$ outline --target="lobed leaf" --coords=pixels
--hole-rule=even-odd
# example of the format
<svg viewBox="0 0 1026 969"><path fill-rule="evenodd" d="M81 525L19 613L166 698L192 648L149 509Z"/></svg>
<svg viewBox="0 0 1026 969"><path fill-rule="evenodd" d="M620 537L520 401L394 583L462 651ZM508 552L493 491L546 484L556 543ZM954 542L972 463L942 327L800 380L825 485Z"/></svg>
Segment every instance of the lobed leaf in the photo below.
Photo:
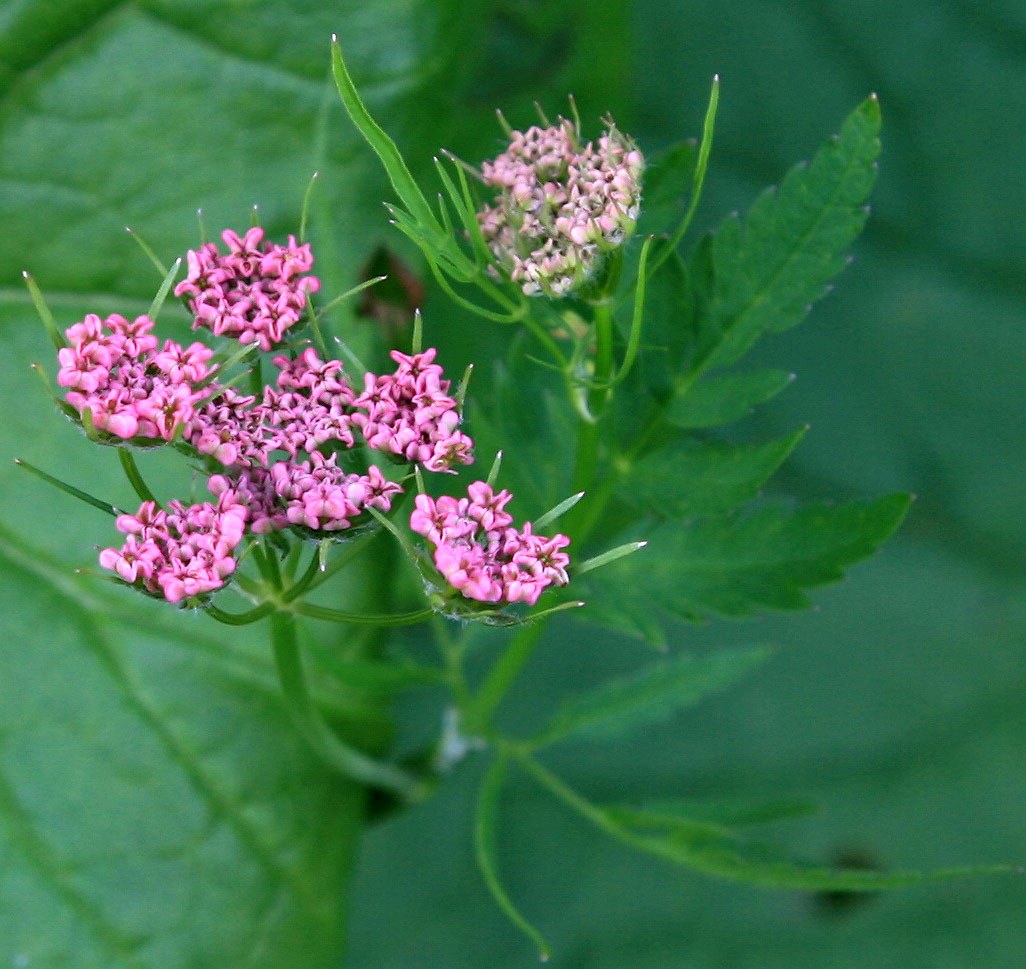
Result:
<svg viewBox="0 0 1026 969"><path fill-rule="evenodd" d="M736 362L765 331L782 331L800 322L813 302L826 294L828 282L845 267L844 252L862 230L866 217L865 202L875 181L880 113L876 96L868 98L844 122L839 136L826 142L808 166L800 165L791 170L778 188L765 191L753 204L743 222L736 216L730 217L694 256L698 331L698 347L689 372L693 377L708 369Z"/></svg>
<svg viewBox="0 0 1026 969"><path fill-rule="evenodd" d="M804 428L791 434L756 445L738 445L715 441L699 442L686 439L674 442L645 455L621 483L620 496L630 503L646 507L662 517L680 519L732 511L756 496L759 490L787 457L805 434Z"/></svg>
<svg viewBox="0 0 1026 969"><path fill-rule="evenodd" d="M536 747L545 746L573 736L602 737L616 736L666 719L674 713L696 703L710 693L724 688L767 659L772 652L764 646L719 651L705 656L683 655L654 664L633 675L609 681L593 692L567 702L532 742Z"/></svg>
<svg viewBox="0 0 1026 969"><path fill-rule="evenodd" d="M589 597L590 607L582 616L599 623L651 639L659 611L679 619L697 622L710 616L745 616L761 611L806 608L809 604L806 589L840 579L846 567L869 555L898 527L911 502L906 494L894 494L872 502L816 503L795 510L779 503L766 504L752 512L713 516L686 526L668 521L650 533L646 557L629 557L596 574L593 580L600 594Z"/></svg>
<svg viewBox="0 0 1026 969"><path fill-rule="evenodd" d="M750 373L719 375L707 378L692 386L686 393L674 398L665 411L666 418L678 427L692 429L711 427L733 422L746 416L752 408L774 397L792 382L794 375L780 370L763 370Z"/></svg>

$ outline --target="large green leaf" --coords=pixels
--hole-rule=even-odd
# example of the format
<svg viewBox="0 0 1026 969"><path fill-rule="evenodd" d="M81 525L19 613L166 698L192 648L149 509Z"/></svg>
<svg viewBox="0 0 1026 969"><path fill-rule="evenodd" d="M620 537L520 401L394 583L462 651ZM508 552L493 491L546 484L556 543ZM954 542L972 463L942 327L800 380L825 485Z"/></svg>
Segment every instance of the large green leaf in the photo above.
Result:
<svg viewBox="0 0 1026 969"><path fill-rule="evenodd" d="M214 655L189 651L141 623L125 627L102 622L94 602L79 604L74 583L9 537L0 541L0 560L5 578L0 594L7 643L0 653L0 709L3 713L0 773L0 957L5 962L57 969L213 965L262 966L285 964L312 969L337 965L345 899L340 887L362 825L363 794L318 763L291 728L274 685L239 678Z"/></svg>
<svg viewBox="0 0 1026 969"><path fill-rule="evenodd" d="M315 168L322 175L312 197L311 237L326 298L349 286L386 226L379 207L388 183L354 155L359 136L345 122L329 74L329 34L341 32L369 103L402 132L410 126L409 100L449 64L449 56L424 57L445 11L421 0L325 3L216 0L112 2L27 0L0 9L0 209L6 229L0 242L0 342L10 363L0 387L6 417L0 437L1 516L33 543L27 551L12 537L2 546L4 638L0 666L0 963L66 969L104 967L290 966L335 969L341 954L347 883L362 822L363 795L315 761L285 715L257 628L226 632L203 618L136 602L127 590L81 603L81 585L54 585L76 565L96 567L94 547L116 539L110 519L35 480L11 464L16 455L123 508L136 501L112 451L96 448L56 412L27 366L35 360L52 374L57 367L20 276L30 270L63 328L91 312L146 313L160 278L123 229L131 224L168 263L201 239L194 212L203 207L208 233L247 226L254 202L272 238L298 232L302 194ZM379 745L386 727L374 697L355 702L374 670L353 671L353 707L338 711L340 691L314 687L355 743ZM138 455L141 471L159 498L189 498L192 474L170 455L159 451ZM159 323L160 337L185 336L184 315L169 303ZM42 575L36 567L47 552L64 562ZM366 327L352 342L367 345L375 335ZM416 124L433 114L418 103Z"/></svg>

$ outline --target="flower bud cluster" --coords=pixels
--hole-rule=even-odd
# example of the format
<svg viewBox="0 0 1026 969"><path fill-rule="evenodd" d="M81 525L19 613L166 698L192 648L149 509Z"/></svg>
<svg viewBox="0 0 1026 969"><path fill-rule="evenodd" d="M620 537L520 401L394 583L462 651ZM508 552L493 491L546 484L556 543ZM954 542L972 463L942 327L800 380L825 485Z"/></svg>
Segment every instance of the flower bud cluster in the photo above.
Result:
<svg viewBox="0 0 1026 969"><path fill-rule="evenodd" d="M152 333L154 322L144 314L131 322L116 313L102 321L97 314L88 314L83 321L68 328L66 332L70 345L59 350L58 384L69 389L65 399L82 415L88 410L94 427L122 439L141 437L171 440L180 426L187 426L194 416L196 405L206 394L195 386L207 376L211 350L198 342L186 347L169 340L158 350L158 340Z"/></svg>
<svg viewBox="0 0 1026 969"><path fill-rule="evenodd" d="M265 353L282 341L285 332L300 320L305 310L307 295L318 291L321 283L317 277L302 275L312 268L313 258L309 244L301 245L291 235L287 246L262 242L264 234L262 227L252 227L241 237L230 229L221 234L229 252L223 255L217 245L211 242L187 253L187 277L175 287L174 295L186 298L195 317L193 328L208 327L214 334L237 338L242 344L256 343Z"/></svg>
<svg viewBox="0 0 1026 969"><path fill-rule="evenodd" d="M566 586L569 556L562 550L569 545L569 539L560 533L550 538L533 534L531 523L526 523L521 531L513 527L513 517L503 509L513 496L506 490L495 493L489 484L480 481L470 484L466 498L417 496L410 520L411 529L427 538L435 546L434 563L448 582L465 597L485 602L523 602L533 606L548 585Z"/></svg>
<svg viewBox="0 0 1026 969"><path fill-rule="evenodd" d="M107 548L100 552L99 562L102 567L113 571L126 583L138 585L150 594L174 603L214 591L222 586L226 577L235 571L236 562L231 553L243 538L248 511L228 495L214 505L207 503L185 506L176 501L171 501L167 512L151 501L143 502L136 515L124 514L117 517L116 528L128 537L121 549Z"/></svg>
<svg viewBox="0 0 1026 969"><path fill-rule="evenodd" d="M477 214L482 233L494 255L527 295L563 296L591 277L606 252L623 244L633 232L639 215L643 158L637 148L610 123L606 134L580 148L579 130L570 122L562 118L559 125L542 128L533 125L526 132L512 131L508 150L482 165L483 183L500 190L493 203Z"/></svg>
<svg viewBox="0 0 1026 969"><path fill-rule="evenodd" d="M365 374L365 391L353 401L353 406L367 413L353 413L352 422L359 427L369 446L419 463L432 472L451 471L454 463L468 464L473 462L471 438L457 429L461 421L456 401L448 395L450 381L443 378L441 365L433 363L437 350L431 348L421 353L408 355L392 350L391 357L399 365L392 375Z"/></svg>

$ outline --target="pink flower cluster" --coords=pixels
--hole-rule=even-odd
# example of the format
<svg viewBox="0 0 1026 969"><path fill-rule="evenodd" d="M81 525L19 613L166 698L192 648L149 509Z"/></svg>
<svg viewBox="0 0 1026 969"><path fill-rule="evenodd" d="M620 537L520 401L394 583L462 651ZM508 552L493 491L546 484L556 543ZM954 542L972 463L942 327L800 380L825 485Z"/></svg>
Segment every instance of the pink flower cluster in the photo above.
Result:
<svg viewBox="0 0 1026 969"><path fill-rule="evenodd" d="M286 461L276 463L268 470L259 468L247 469L234 478L223 475L212 476L208 483L211 492L221 499L237 503L246 508L252 533L263 534L293 525L315 530L338 531L346 529L370 506L384 512L390 511L392 499L403 491L401 485L387 480L376 466L370 466L366 474L348 473L336 466L337 454L327 457L316 451L311 453L310 460L297 463Z"/></svg>
<svg viewBox="0 0 1026 969"><path fill-rule="evenodd" d="M97 314L88 314L83 321L67 329L66 336L71 345L59 350L58 384L69 389L66 399L81 415L88 411L96 428L122 439L137 437L172 439L179 426L188 426L195 413L195 407L207 392L196 387L209 373L207 364L213 351L198 342L186 347L169 340L158 350L158 340L152 333L154 322L144 314L131 322L116 313L102 321Z"/></svg>
<svg viewBox="0 0 1026 969"><path fill-rule="evenodd" d="M213 456L227 467L268 467L272 451L283 451L294 459L301 451L309 454L332 441L348 449L355 445L353 426L359 428L370 447L420 463L430 471L449 471L454 463L471 463L473 441L459 429L461 418L455 400L446 393L451 385L435 362L435 348L413 356L392 352L398 366L393 375L365 374L365 392L357 397L338 360L321 361L314 348L308 348L294 360L278 355L273 362L279 369L276 387L266 387L261 402L228 389L219 393L198 411L187 430L187 438L202 453Z"/></svg>
<svg viewBox="0 0 1026 969"><path fill-rule="evenodd" d="M299 246L291 235L287 247L263 242L264 230L254 226L241 237L231 229L221 233L229 252L223 255L214 242L187 252L187 277L174 288L175 296L186 297L195 317L193 329L206 326L216 334L236 338L244 344L255 343L265 352L282 341L285 332L300 320L306 307L307 294L317 292L321 284L317 277L302 275L312 268L313 258L309 244Z"/></svg>
<svg viewBox="0 0 1026 969"><path fill-rule="evenodd" d="M338 359L322 362L313 348L309 347L294 361L285 356L275 357L273 361L280 371L277 380L278 389L266 387L263 407L276 447L287 452L294 458L299 450L311 453L319 446L330 441L337 441L347 448L354 447L354 437L350 426L352 407L356 395L343 372L343 364Z"/></svg>
<svg viewBox="0 0 1026 969"><path fill-rule="evenodd" d="M569 545L569 539L560 533L550 538L533 534L530 522L521 531L513 527L513 518L503 509L513 496L504 490L497 493L485 482L478 481L469 486L467 498L417 496L410 520L411 529L427 538L435 546L434 563L448 582L465 597L485 602L523 602L533 606L548 585L566 586L569 556L562 550Z"/></svg>
<svg viewBox="0 0 1026 969"><path fill-rule="evenodd" d="M121 549L107 548L100 552L100 566L115 572L126 583L139 585L150 594L174 603L217 590L235 569L236 562L231 553L243 538L247 513L245 507L236 503L228 495L215 506L208 503L186 506L176 501L169 502L169 512L159 508L151 501L143 502L136 515L122 514L117 518L116 528L128 537Z"/></svg>
<svg viewBox="0 0 1026 969"><path fill-rule="evenodd" d="M411 356L392 350L391 357L399 364L394 374L381 376L366 373L364 392L353 401L353 407L365 410L366 414L354 413L352 419L372 448L392 453L423 465L426 469L437 472L451 470L454 463L468 464L473 462L471 438L457 429L461 421L456 401L448 395L450 381L442 377L443 369L433 362L437 351L433 348Z"/></svg>
<svg viewBox="0 0 1026 969"><path fill-rule="evenodd" d="M643 159L636 147L610 124L606 134L580 148L579 130L563 118L559 125L512 132L508 150L482 165L483 182L500 190L493 203L477 214L483 235L493 253L527 295L563 296L590 277L606 252L620 245L633 233L639 213Z"/></svg>
<svg viewBox="0 0 1026 969"><path fill-rule="evenodd" d="M246 534L262 534L293 527L301 531L336 532L347 529L371 507L387 512L403 489L373 465L362 475L337 466L343 450L355 447L357 427L370 446L440 472L472 460L472 440L459 430L460 413L432 349L414 355L392 354L398 368L390 375L365 374L363 394L354 391L339 360L322 361L314 349L274 358L278 380L255 396L213 382L212 350L197 341L186 348L169 340L159 349L152 319L88 316L65 331L70 345L59 350L59 383L80 415L88 410L94 427L120 438L183 439L225 468L210 478L207 485L218 502L188 506L172 501L166 510L145 501L136 515L120 515L116 527L128 537L123 547L103 549L99 563L127 582L175 603L218 590L236 566L231 553ZM194 327L204 326L268 350L301 315L308 295L320 287L316 278L302 275L313 264L309 246L261 246L263 231L255 227L242 238L228 229L222 235L230 252L225 256L211 243L189 254L189 275L175 293L188 297L196 315Z"/></svg>
<svg viewBox="0 0 1026 969"><path fill-rule="evenodd" d="M335 453L327 458L315 450L310 460L299 463L279 462L270 469L271 483L284 508L285 516L289 523L315 530L335 531L345 529L369 506L387 513L391 507L391 499L403 491L401 486L386 479L375 465L370 466L366 475L350 474L337 467Z"/></svg>

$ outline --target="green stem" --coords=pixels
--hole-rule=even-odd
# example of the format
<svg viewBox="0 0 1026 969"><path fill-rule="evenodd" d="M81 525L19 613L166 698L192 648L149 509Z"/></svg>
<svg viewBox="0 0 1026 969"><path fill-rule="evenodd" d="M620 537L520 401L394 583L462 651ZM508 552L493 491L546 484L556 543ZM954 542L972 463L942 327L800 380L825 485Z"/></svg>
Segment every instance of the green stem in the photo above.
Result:
<svg viewBox="0 0 1026 969"><path fill-rule="evenodd" d="M240 614L228 613L211 604L206 607L207 614L217 621L227 625L239 626L254 623L273 613L277 607L272 603L266 602Z"/></svg>
<svg viewBox="0 0 1026 969"><path fill-rule="evenodd" d="M313 748L325 761L346 776L368 786L389 791L406 801L416 801L426 793L424 784L393 765L376 761L343 742L326 724L316 707L309 692L296 636L295 619L290 615L276 611L271 618L271 639L275 662L288 710L296 726Z"/></svg>
<svg viewBox="0 0 1026 969"><path fill-rule="evenodd" d="M281 597L283 602L290 603L305 593L310 587L319 572L320 558L320 549L315 547L312 552L310 561L302 576L285 591Z"/></svg>
<svg viewBox="0 0 1026 969"><path fill-rule="evenodd" d="M532 655L546 626L545 621L521 626L488 674L471 702L466 714L467 729L470 734L480 733L486 728L498 706L509 690Z"/></svg>
<svg viewBox="0 0 1026 969"><path fill-rule="evenodd" d="M641 837L623 836L627 833L619 826L612 822L607 813L585 799L544 767L521 746L507 743L506 749L542 786L546 788L560 801L610 835L641 848Z"/></svg>
<svg viewBox="0 0 1026 969"><path fill-rule="evenodd" d="M595 326L596 352L593 379L597 386L589 395L589 410L597 416L602 413L609 396L608 384L613 371L613 320L611 299L605 299L595 307Z"/></svg>
<svg viewBox="0 0 1026 969"><path fill-rule="evenodd" d="M159 507L159 503L144 481L134 459L133 453L124 446L117 449L122 469L137 495L144 502L152 502Z"/></svg>

